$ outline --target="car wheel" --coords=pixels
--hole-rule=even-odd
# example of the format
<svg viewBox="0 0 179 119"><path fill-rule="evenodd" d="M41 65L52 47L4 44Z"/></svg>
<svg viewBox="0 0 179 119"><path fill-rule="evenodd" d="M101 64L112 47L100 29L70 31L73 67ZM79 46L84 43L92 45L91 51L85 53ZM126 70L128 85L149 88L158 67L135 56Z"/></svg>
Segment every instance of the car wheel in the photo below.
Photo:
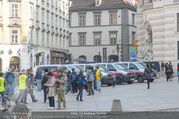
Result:
<svg viewBox="0 0 179 119"><path fill-rule="evenodd" d="M122 83L122 78L121 77L117 77L116 83L117 85L121 85Z"/></svg>
<svg viewBox="0 0 179 119"><path fill-rule="evenodd" d="M139 83L143 83L144 81L143 77L142 76L138 76L137 79Z"/></svg>
<svg viewBox="0 0 179 119"><path fill-rule="evenodd" d="M126 83L131 84L134 82L132 81Z"/></svg>

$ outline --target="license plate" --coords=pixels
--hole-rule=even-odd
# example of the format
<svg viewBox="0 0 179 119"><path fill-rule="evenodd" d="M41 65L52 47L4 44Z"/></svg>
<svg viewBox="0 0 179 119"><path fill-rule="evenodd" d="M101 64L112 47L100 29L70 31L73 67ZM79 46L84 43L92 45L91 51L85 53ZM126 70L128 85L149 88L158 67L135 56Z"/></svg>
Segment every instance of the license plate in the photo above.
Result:
<svg viewBox="0 0 179 119"><path fill-rule="evenodd" d="M131 81L134 81L134 79L131 79Z"/></svg>

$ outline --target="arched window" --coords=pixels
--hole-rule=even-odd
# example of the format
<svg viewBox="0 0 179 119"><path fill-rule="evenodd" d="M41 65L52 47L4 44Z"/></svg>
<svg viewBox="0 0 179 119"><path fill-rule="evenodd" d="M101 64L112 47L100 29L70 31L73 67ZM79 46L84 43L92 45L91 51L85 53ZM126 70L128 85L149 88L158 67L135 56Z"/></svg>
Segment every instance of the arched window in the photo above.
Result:
<svg viewBox="0 0 179 119"><path fill-rule="evenodd" d="M99 55L95 55L94 58L94 62L101 63L101 56Z"/></svg>
<svg viewBox="0 0 179 119"><path fill-rule="evenodd" d="M10 60L10 67L13 71L18 72L20 71L19 66L20 68L20 59L18 57L14 56L15 57L11 57Z"/></svg>
<svg viewBox="0 0 179 119"><path fill-rule="evenodd" d="M118 56L116 55L110 55L109 57L108 55L108 60L111 61L118 61Z"/></svg>
<svg viewBox="0 0 179 119"><path fill-rule="evenodd" d="M79 59L81 59L84 60L82 59L86 60L86 56L82 55L78 57L80 58ZM85 63L87 61L81 61L79 60L79 63Z"/></svg>

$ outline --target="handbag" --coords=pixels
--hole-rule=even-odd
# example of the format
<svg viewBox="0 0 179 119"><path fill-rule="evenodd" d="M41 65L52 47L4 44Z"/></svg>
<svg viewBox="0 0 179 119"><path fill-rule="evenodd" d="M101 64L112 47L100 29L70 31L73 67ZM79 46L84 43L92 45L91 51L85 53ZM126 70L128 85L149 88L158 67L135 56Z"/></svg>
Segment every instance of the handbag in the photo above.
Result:
<svg viewBox="0 0 179 119"><path fill-rule="evenodd" d="M86 82L82 79L81 83L82 85L86 85Z"/></svg>
<svg viewBox="0 0 179 119"><path fill-rule="evenodd" d="M152 74L148 68L146 68L149 72L151 75L152 78L153 76L153 72Z"/></svg>

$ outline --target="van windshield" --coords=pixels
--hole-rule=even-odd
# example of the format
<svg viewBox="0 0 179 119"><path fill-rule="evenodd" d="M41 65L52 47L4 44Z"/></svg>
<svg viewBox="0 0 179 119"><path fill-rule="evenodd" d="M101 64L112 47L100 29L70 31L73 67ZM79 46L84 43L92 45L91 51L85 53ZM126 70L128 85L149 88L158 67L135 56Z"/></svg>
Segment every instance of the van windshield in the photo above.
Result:
<svg viewBox="0 0 179 119"><path fill-rule="evenodd" d="M44 67L39 67L40 70L43 71L43 69L47 68L49 72L50 71L53 69L57 70L57 66L42 66Z"/></svg>
<svg viewBox="0 0 179 119"><path fill-rule="evenodd" d="M119 70L126 70L128 68L123 64L114 64L115 67Z"/></svg>
<svg viewBox="0 0 179 119"><path fill-rule="evenodd" d="M96 65L92 64L91 66L94 68L96 68L96 66L98 66L100 71L107 71L107 69L106 69L101 65Z"/></svg>
<svg viewBox="0 0 179 119"><path fill-rule="evenodd" d="M80 72L81 68L78 66L71 66L73 65L67 67L72 71L73 67L75 70L75 72Z"/></svg>
<svg viewBox="0 0 179 119"><path fill-rule="evenodd" d="M145 64L141 63L136 63L137 66L141 69L145 69L146 65L145 67Z"/></svg>

